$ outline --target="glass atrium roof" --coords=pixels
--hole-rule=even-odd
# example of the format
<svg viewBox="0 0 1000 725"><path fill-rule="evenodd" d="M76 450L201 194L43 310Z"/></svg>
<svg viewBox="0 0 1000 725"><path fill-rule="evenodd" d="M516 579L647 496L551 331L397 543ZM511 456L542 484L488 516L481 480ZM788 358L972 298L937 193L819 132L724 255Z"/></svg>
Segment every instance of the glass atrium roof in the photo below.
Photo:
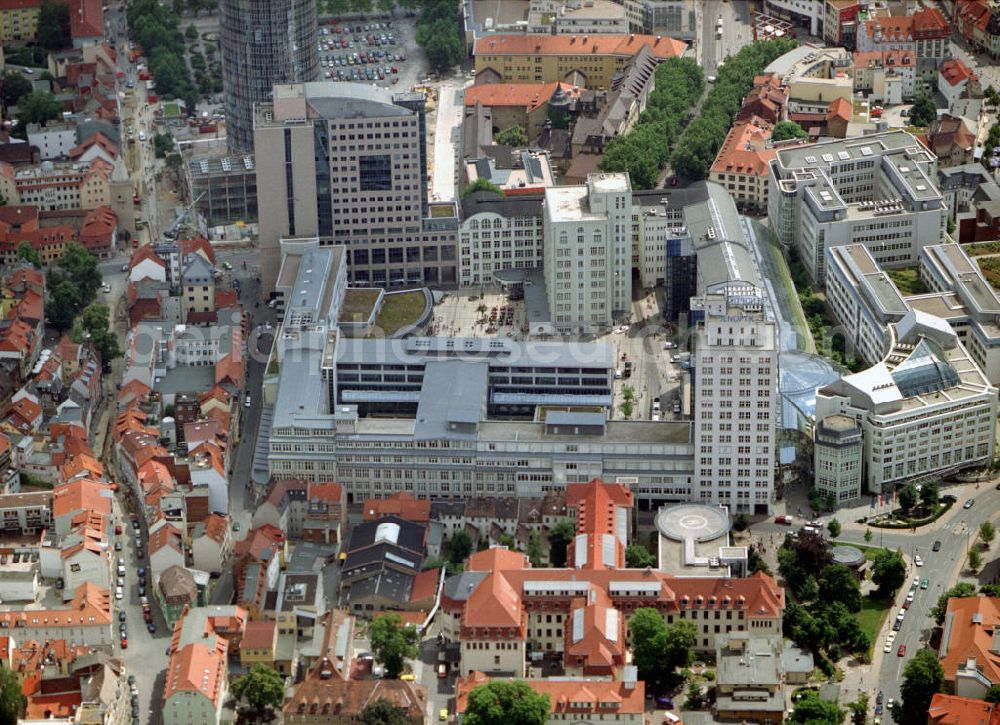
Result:
<svg viewBox="0 0 1000 725"><path fill-rule="evenodd" d="M904 361L891 371L890 375L904 397L911 397L941 390L958 385L960 381L959 375L948 361L939 345L927 338L923 338Z"/></svg>

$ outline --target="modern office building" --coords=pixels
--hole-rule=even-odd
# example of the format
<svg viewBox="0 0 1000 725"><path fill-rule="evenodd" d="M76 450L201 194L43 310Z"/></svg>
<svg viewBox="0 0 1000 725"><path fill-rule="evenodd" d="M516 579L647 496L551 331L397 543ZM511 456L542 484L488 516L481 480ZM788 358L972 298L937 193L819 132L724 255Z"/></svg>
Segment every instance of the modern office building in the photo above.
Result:
<svg viewBox="0 0 1000 725"><path fill-rule="evenodd" d="M624 4L630 31L671 37L687 41L693 41L697 35L696 20L696 0L615 0Z"/></svg>
<svg viewBox="0 0 1000 725"><path fill-rule="evenodd" d="M543 251L546 286L551 320L559 330L609 326L628 315L631 303L632 234L633 203L629 177L626 173L589 175L585 185L546 188L543 209Z"/></svg>
<svg viewBox="0 0 1000 725"><path fill-rule="evenodd" d="M889 277L881 269L870 252L862 245L849 245L827 249L826 297L850 348L848 352L873 365L885 355L891 340L889 325L900 322L912 309L944 320L950 325L971 357L993 386L1000 384L1000 298L975 263L958 244L927 245L921 252L920 275L929 292L904 297Z"/></svg>
<svg viewBox="0 0 1000 725"><path fill-rule="evenodd" d="M312 0L223 0L220 4L220 30L227 137L227 144L232 154L253 153L253 108L256 103L269 100L274 84L313 81L318 75L317 26L316 3Z"/></svg>
<svg viewBox="0 0 1000 725"><path fill-rule="evenodd" d="M732 198L720 185L708 183L708 200L685 208L685 219L696 250L696 292L690 303L693 340L694 477L690 499L726 505L731 512L769 513L774 497L776 428L779 417L777 398L778 342L777 330L751 244Z"/></svg>
<svg viewBox="0 0 1000 725"><path fill-rule="evenodd" d="M808 29L808 33L813 36L821 36L823 32L823 23L825 16L825 0L765 0L765 11L773 15L789 21Z"/></svg>
<svg viewBox="0 0 1000 725"><path fill-rule="evenodd" d="M993 460L998 390L990 384L946 321L918 310L911 310L897 323L889 325L889 343L885 356L875 365L859 373L846 375L817 391L816 419L820 428L830 416L845 416L857 422L865 439L860 458L867 493L891 492L896 484L934 480L966 468L984 465Z"/></svg>
<svg viewBox="0 0 1000 725"><path fill-rule="evenodd" d="M461 201L462 221L459 227L459 281L462 286L494 283L494 273L509 269L528 269L542 267L543 229L542 206L545 197L541 194L535 194L500 197L490 192L472 192Z"/></svg>
<svg viewBox="0 0 1000 725"><path fill-rule="evenodd" d="M335 244L346 248L351 283L386 287L422 284L447 285L457 282L457 216L454 203L434 205L428 202L425 114L424 94L400 93L353 83L320 82L274 86L274 100L257 104L254 123L258 189L271 189L272 193L258 194L259 230L262 255L262 295L272 292L280 262L279 244L282 239L318 238L321 244Z"/></svg>
<svg viewBox="0 0 1000 725"><path fill-rule="evenodd" d="M862 467L864 436L860 426L855 419L844 415L830 415L816 423L814 431L814 457L815 489L824 497L834 496L839 505L860 498L862 494Z"/></svg>
<svg viewBox="0 0 1000 725"><path fill-rule="evenodd" d="M912 135L903 131L891 131L860 137L780 150L770 164L768 201L771 224L781 242L788 247L795 243L799 257L812 279L819 284L825 284L826 248L853 243L864 243L880 266L888 268L917 265L921 248L940 242L945 232L947 212L942 196L935 186L936 157Z"/></svg>

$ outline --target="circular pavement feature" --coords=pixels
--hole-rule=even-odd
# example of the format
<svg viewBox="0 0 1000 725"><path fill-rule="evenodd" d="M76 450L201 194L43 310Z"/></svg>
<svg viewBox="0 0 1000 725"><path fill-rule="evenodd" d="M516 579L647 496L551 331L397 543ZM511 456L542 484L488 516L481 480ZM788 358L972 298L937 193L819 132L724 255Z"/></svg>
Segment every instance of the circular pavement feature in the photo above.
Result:
<svg viewBox="0 0 1000 725"><path fill-rule="evenodd" d="M857 568L863 564L865 560L865 556L862 551L854 547L841 545L842 546L834 546L831 551L834 563L841 564L853 568Z"/></svg>
<svg viewBox="0 0 1000 725"><path fill-rule="evenodd" d="M724 510L714 506L686 503L662 508L657 515L655 521L657 528L662 535L673 540L681 541L692 539L697 542L711 541L724 535L730 530L731 522Z"/></svg>

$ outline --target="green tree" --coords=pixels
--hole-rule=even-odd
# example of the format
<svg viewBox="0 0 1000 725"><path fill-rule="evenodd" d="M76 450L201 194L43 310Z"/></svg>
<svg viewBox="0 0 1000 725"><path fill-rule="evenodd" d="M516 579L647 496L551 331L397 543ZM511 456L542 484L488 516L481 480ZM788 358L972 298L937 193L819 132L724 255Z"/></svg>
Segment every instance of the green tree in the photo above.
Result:
<svg viewBox="0 0 1000 725"><path fill-rule="evenodd" d="M841 725L844 718L844 713L835 703L824 700L814 691L806 690L795 704L791 718L792 722L802 725Z"/></svg>
<svg viewBox="0 0 1000 725"><path fill-rule="evenodd" d="M935 607L930 610L930 614L934 617L936 624L939 626L943 624L947 609L947 603L950 598L962 598L976 596L976 589L971 583L965 582L960 582L941 594Z"/></svg>
<svg viewBox="0 0 1000 725"><path fill-rule="evenodd" d="M894 707L893 718L895 722L907 725L926 722L929 705L934 694L942 691L944 680L944 672L936 654L928 649L920 649L906 666L903 672L903 681L900 688L900 700Z"/></svg>
<svg viewBox="0 0 1000 725"><path fill-rule="evenodd" d="M995 703L1000 703L1000 685L994 684L989 687L983 698L986 702Z"/></svg>
<svg viewBox="0 0 1000 725"><path fill-rule="evenodd" d="M835 539L839 537L841 532L841 525L837 518L831 518L827 525L828 530L831 537Z"/></svg>
<svg viewBox="0 0 1000 725"><path fill-rule="evenodd" d="M818 596L825 603L842 602L851 613L860 611L862 603L862 596L859 584L849 567L839 564L833 564L824 568L818 578Z"/></svg>
<svg viewBox="0 0 1000 725"><path fill-rule="evenodd" d="M80 296L76 287L68 280L62 280L52 291L49 299L45 304L45 314L51 325L58 330L65 330L71 327L80 305Z"/></svg>
<svg viewBox="0 0 1000 725"><path fill-rule="evenodd" d="M864 536L864 541L865 539L866 544L871 542L873 537L873 535L870 529L866 528Z"/></svg>
<svg viewBox="0 0 1000 725"><path fill-rule="evenodd" d="M908 484L898 491L898 497L899 503L902 509L908 511L916 505L918 499L918 495L915 486L912 484Z"/></svg>
<svg viewBox="0 0 1000 725"><path fill-rule="evenodd" d="M17 104L21 98L31 93L32 89L31 82L24 77L20 72L7 70L0 78L0 98L5 106Z"/></svg>
<svg viewBox="0 0 1000 725"><path fill-rule="evenodd" d="M28 241L22 241L17 246L15 252L17 258L27 262L40 269L42 265L40 254Z"/></svg>
<svg viewBox="0 0 1000 725"><path fill-rule="evenodd" d="M931 481L922 485L919 495L921 503L929 509L933 509L938 504L940 495L939 490L939 485L935 482Z"/></svg>
<svg viewBox="0 0 1000 725"><path fill-rule="evenodd" d="M632 401L634 398L634 388L628 385L624 385L622 389L622 396L623 400L628 401Z"/></svg>
<svg viewBox="0 0 1000 725"><path fill-rule="evenodd" d="M775 142L783 141L791 139L809 139L809 134L796 123L792 121L780 121L775 126L773 130L771 140Z"/></svg>
<svg viewBox="0 0 1000 725"><path fill-rule="evenodd" d="M989 521L985 521L980 525L979 534L980 538L986 546L987 549L996 536L996 529L993 523Z"/></svg>
<svg viewBox="0 0 1000 725"><path fill-rule="evenodd" d="M542 564L542 558L543 552L541 544L541 538L539 532L536 530L530 533L526 550L526 554L533 567L540 567Z"/></svg>
<svg viewBox="0 0 1000 725"><path fill-rule="evenodd" d="M516 542L513 536L507 533L500 534L499 541L500 545L505 547L513 551L516 550Z"/></svg>
<svg viewBox="0 0 1000 725"><path fill-rule="evenodd" d="M404 625L399 614L394 612L385 612L374 618L369 627L369 638L375 658L384 666L387 678L396 679L403 671L406 659L416 658L418 651L417 647L418 633L413 625Z"/></svg>
<svg viewBox="0 0 1000 725"><path fill-rule="evenodd" d="M60 118L62 113L62 106L53 94L42 91L34 91L21 98L17 105L17 117L20 125L24 127L33 123L43 124L48 121Z"/></svg>
<svg viewBox="0 0 1000 725"><path fill-rule="evenodd" d="M664 641L664 653L665 664L671 673L679 668L688 666L693 659L693 648L696 640L697 628L692 622L685 620L678 620L666 626Z"/></svg>
<svg viewBox="0 0 1000 725"><path fill-rule="evenodd" d="M448 546L448 559L453 564L463 564L472 552L473 546L471 538L467 532L463 530L459 530L450 538Z"/></svg>
<svg viewBox="0 0 1000 725"><path fill-rule="evenodd" d="M70 47L72 43L70 25L69 4L62 2L55 2L51 0L43 0L39 8L37 20L37 41L39 45L47 50L60 50Z"/></svg>
<svg viewBox="0 0 1000 725"><path fill-rule="evenodd" d="M487 191L495 194L499 196L503 196L503 192L501 188L486 178L480 177L463 189L460 195L462 199L466 198L469 194L480 191Z"/></svg>
<svg viewBox="0 0 1000 725"><path fill-rule="evenodd" d="M907 568L902 556L899 552L894 552L884 548L876 554L873 564L873 572L872 581L878 586L880 596L885 597L899 589L907 579Z"/></svg>
<svg viewBox="0 0 1000 725"><path fill-rule="evenodd" d="M663 616L658 610L651 608L641 608L636 610L628 621L628 628L633 644L633 660L638 669L639 678L646 681L652 687L667 681L670 673L665 664L664 655L666 644L667 626Z"/></svg>
<svg viewBox="0 0 1000 725"><path fill-rule="evenodd" d="M632 568L641 568L652 567L656 565L656 557L648 551L645 546L638 544L631 544L626 548L625 557L627 567Z"/></svg>
<svg viewBox="0 0 1000 725"><path fill-rule="evenodd" d="M15 725L24 713L27 702L16 674L6 666L0 665L0 725Z"/></svg>
<svg viewBox="0 0 1000 725"><path fill-rule="evenodd" d="M515 147L523 147L528 145L528 139L527 134L523 128L519 126L512 126L495 134L494 140L497 145L507 145Z"/></svg>
<svg viewBox="0 0 1000 725"><path fill-rule="evenodd" d="M438 73L444 73L459 63L465 55L464 43L449 21L439 21L425 28L418 28L417 40L423 47L431 68Z"/></svg>
<svg viewBox="0 0 1000 725"><path fill-rule="evenodd" d="M700 684L693 682L689 684L685 693L685 708L691 710L698 710L704 706L704 695Z"/></svg>
<svg viewBox="0 0 1000 725"><path fill-rule="evenodd" d="M518 680L512 681L496 680L476 687L469 692L466 710L463 720L464 725L544 725L548 718L550 707L550 697L546 694L536 693L526 682Z"/></svg>
<svg viewBox="0 0 1000 725"><path fill-rule="evenodd" d="M237 703L246 702L249 714L256 720L263 720L272 711L280 708L284 698L284 680L280 673L266 665L259 663L253 665L247 674L237 678L231 683L230 693Z"/></svg>
<svg viewBox="0 0 1000 725"><path fill-rule="evenodd" d="M926 94L922 93L916 97L910 111L909 121L913 126L922 127L928 126L936 120L937 116L937 108L935 102Z"/></svg>
<svg viewBox="0 0 1000 725"><path fill-rule="evenodd" d="M771 575L772 573L768 565L760 554L755 548L751 547L748 553L748 572L749 574L760 572Z"/></svg>
<svg viewBox="0 0 1000 725"><path fill-rule="evenodd" d="M982 565L982 555L977 547L972 547L968 553L968 564L969 570L973 573L977 573L980 569Z"/></svg>
<svg viewBox="0 0 1000 725"><path fill-rule="evenodd" d="M564 520L555 524L548 532L548 539L550 547L549 560L552 566L558 568L565 566L567 559L567 548L570 543L575 537L575 526L571 520Z"/></svg>
<svg viewBox="0 0 1000 725"><path fill-rule="evenodd" d="M80 319L81 330L89 334L89 339L105 364L122 355L122 352L117 337L110 328L110 309L104 304L92 303L84 309Z"/></svg>
<svg viewBox="0 0 1000 725"><path fill-rule="evenodd" d="M197 27L192 23L188 25L185 31L185 38L190 41L195 41L198 39L199 35Z"/></svg>
<svg viewBox="0 0 1000 725"><path fill-rule="evenodd" d="M409 725L411 721L405 710L395 706L386 699L381 698L366 705L358 715L358 721L364 725Z"/></svg>

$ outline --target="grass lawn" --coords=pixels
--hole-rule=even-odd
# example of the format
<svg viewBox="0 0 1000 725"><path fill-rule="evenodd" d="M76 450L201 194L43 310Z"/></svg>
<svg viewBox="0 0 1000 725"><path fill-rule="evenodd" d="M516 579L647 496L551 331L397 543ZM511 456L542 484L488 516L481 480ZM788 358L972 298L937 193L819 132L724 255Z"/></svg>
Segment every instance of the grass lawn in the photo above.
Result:
<svg viewBox="0 0 1000 725"><path fill-rule="evenodd" d="M868 546L850 543L851 544L838 542L837 545L842 546L848 546L861 550L867 561L874 561L876 555L885 549L875 546ZM874 539L874 533L873 535L873 541Z"/></svg>
<svg viewBox="0 0 1000 725"><path fill-rule="evenodd" d="M912 268L894 269L889 269L885 270L903 295L910 295L923 294L929 291L924 283L919 276L919 270L913 266Z"/></svg>
<svg viewBox="0 0 1000 725"><path fill-rule="evenodd" d="M376 289L348 289L345 293L340 315L340 322L363 322L367 321L379 296L380 290Z"/></svg>
<svg viewBox="0 0 1000 725"><path fill-rule="evenodd" d="M874 600L869 597L863 597L861 610L854 615L861 629L868 635L873 647L878 646L877 637L890 610L890 602L886 600Z"/></svg>
<svg viewBox="0 0 1000 725"><path fill-rule="evenodd" d="M980 242L970 244L962 245L963 250L972 257L990 254L1000 254L1000 242Z"/></svg>
<svg viewBox="0 0 1000 725"><path fill-rule="evenodd" d="M1000 289L1000 257L980 257L977 261L984 276L994 289Z"/></svg>
<svg viewBox="0 0 1000 725"><path fill-rule="evenodd" d="M180 109L177 103L173 102L168 102L170 103L163 104L163 116L167 118L176 118L180 116Z"/></svg>
<svg viewBox="0 0 1000 725"><path fill-rule="evenodd" d="M424 312L425 298L422 291L417 290L398 294L386 295L380 312L376 320L375 326L380 329L383 336L389 337L401 329L416 322Z"/></svg>

